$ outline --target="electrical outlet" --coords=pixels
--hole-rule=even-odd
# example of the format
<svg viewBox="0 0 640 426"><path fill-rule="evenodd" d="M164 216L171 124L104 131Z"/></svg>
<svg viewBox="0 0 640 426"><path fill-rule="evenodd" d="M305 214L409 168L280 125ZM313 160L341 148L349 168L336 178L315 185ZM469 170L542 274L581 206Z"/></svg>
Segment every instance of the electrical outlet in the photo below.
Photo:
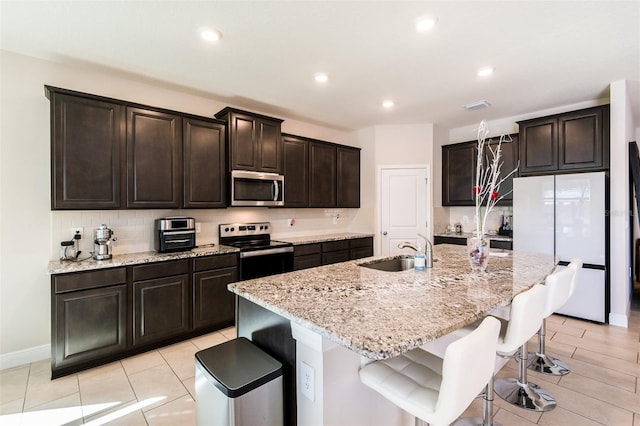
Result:
<svg viewBox="0 0 640 426"><path fill-rule="evenodd" d="M201 223L197 222L195 224L195 231L196 233L200 233L201 231Z"/></svg>
<svg viewBox="0 0 640 426"><path fill-rule="evenodd" d="M80 237L81 240L83 236L83 227L72 227L71 230L72 238L75 237L76 234L79 233Z"/></svg>
<svg viewBox="0 0 640 426"><path fill-rule="evenodd" d="M300 367L300 379L301 381L300 386L302 395L308 399L313 402L315 400L314 377L314 369L306 363L301 362Z"/></svg>

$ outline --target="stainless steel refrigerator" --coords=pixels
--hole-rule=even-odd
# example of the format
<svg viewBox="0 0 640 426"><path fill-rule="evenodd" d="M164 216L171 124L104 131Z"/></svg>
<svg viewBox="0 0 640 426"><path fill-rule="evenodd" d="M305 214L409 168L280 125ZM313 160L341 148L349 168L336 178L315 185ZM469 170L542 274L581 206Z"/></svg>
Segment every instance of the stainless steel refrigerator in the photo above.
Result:
<svg viewBox="0 0 640 426"><path fill-rule="evenodd" d="M513 190L513 249L552 254L560 257L558 269L562 269L575 257L581 258L584 264L579 276L577 287L572 297L557 313L603 323L608 322L609 306L609 284L608 280L609 254L608 181L604 172L514 178Z"/></svg>

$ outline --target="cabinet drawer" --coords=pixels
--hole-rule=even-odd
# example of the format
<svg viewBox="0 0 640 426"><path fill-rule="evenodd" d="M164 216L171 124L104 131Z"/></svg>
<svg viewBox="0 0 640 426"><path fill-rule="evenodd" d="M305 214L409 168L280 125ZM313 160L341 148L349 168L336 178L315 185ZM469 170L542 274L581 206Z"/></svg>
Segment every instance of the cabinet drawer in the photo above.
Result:
<svg viewBox="0 0 640 426"><path fill-rule="evenodd" d="M302 256L294 256L294 270L298 270L316 267L322 265L322 254L318 253L311 254Z"/></svg>
<svg viewBox="0 0 640 426"><path fill-rule="evenodd" d="M350 260L350 254L349 250L339 250L341 251L323 252L322 257L322 261L323 265L331 264L335 263L344 262Z"/></svg>
<svg viewBox="0 0 640 426"><path fill-rule="evenodd" d="M512 241L500 240L490 240L490 248L496 248L503 249L512 250L512 245L513 247Z"/></svg>
<svg viewBox="0 0 640 426"><path fill-rule="evenodd" d="M466 243L467 239L464 237L434 236L434 244L447 244L462 245L466 245Z"/></svg>
<svg viewBox="0 0 640 426"><path fill-rule="evenodd" d="M373 245L373 237L364 237L366 238L361 238L351 239L350 242L350 246L353 250L353 248L362 247L372 247Z"/></svg>
<svg viewBox="0 0 640 426"><path fill-rule="evenodd" d="M233 267L237 266L237 254L229 254L225 255L219 255L199 258L193 259L194 265L194 272L198 272L208 270L224 268Z"/></svg>
<svg viewBox="0 0 640 426"><path fill-rule="evenodd" d="M350 251L350 258L351 260L358 259L366 257L373 256L373 247L369 246L367 247L360 247L352 248Z"/></svg>
<svg viewBox="0 0 640 426"><path fill-rule="evenodd" d="M61 293L70 291L96 288L119 284L126 283L126 268L112 268L88 272L84 272L65 275L54 275L53 280L55 293Z"/></svg>
<svg viewBox="0 0 640 426"><path fill-rule="evenodd" d="M133 281L138 281L171 276L188 273L188 259L183 259L185 260L163 262L140 266L135 266L132 268L133 276Z"/></svg>
<svg viewBox="0 0 640 426"><path fill-rule="evenodd" d="M301 256L313 254L320 254L322 248L321 244L306 244L304 245L299 245L294 247L294 256Z"/></svg>
<svg viewBox="0 0 640 426"><path fill-rule="evenodd" d="M328 252L342 250L349 249L349 240L341 240L339 241L335 241L322 243L322 249L323 253Z"/></svg>

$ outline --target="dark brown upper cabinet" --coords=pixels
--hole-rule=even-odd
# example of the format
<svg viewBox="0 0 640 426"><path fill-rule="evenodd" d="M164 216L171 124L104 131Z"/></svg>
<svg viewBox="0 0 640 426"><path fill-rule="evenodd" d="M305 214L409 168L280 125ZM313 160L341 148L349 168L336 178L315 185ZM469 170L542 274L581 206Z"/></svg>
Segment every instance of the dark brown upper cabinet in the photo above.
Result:
<svg viewBox="0 0 640 426"><path fill-rule="evenodd" d="M309 207L322 207L329 208L337 206L337 175L336 171L337 161L336 162L337 154L336 146L331 144L316 142L309 142Z"/></svg>
<svg viewBox="0 0 640 426"><path fill-rule="evenodd" d="M475 177L477 142L465 142L456 144L442 146L442 202L443 206L470 206L475 204L472 189L475 184Z"/></svg>
<svg viewBox="0 0 640 426"><path fill-rule="evenodd" d="M308 141L292 135L282 134L283 152L283 173L285 177L285 207L307 207L309 202L308 195L308 174Z"/></svg>
<svg viewBox="0 0 640 426"><path fill-rule="evenodd" d="M121 164L124 153L125 131L125 108L119 104L90 96L77 96L75 92L45 86L45 92L50 101L51 117L51 210L74 209L116 209L121 207L122 173Z"/></svg>
<svg viewBox="0 0 640 426"><path fill-rule="evenodd" d="M584 171L605 170L609 169L609 106L605 105L561 114L517 122L520 127L520 175L549 174L566 171Z"/></svg>
<svg viewBox="0 0 640 426"><path fill-rule="evenodd" d="M143 108L127 107L127 208L180 208L182 199L182 120L180 116Z"/></svg>
<svg viewBox="0 0 640 426"><path fill-rule="evenodd" d="M443 206L475 206L475 199L472 188L475 184L477 155L477 140L442 146L443 175L442 179ZM518 151L518 134L510 135L512 142L504 142L501 146L501 159L502 165L499 177L507 176L517 165ZM512 205L513 178L517 176L517 172L501 184L499 190L499 196L505 195L503 199L499 201L497 205ZM488 143L495 150L499 141L499 137L493 137ZM488 150L484 155L485 161L492 158Z"/></svg>
<svg viewBox="0 0 640 426"><path fill-rule="evenodd" d="M226 207L225 154L225 125L220 123L192 118L184 118L182 123L183 133L183 154L184 166L183 207L188 208L221 208Z"/></svg>
<svg viewBox="0 0 640 426"><path fill-rule="evenodd" d="M281 126L282 120L236 109L228 107L217 113L214 117L227 121L228 155L228 170L244 170L277 173L282 173L282 160L283 156L282 149Z"/></svg>
<svg viewBox="0 0 640 426"><path fill-rule="evenodd" d="M337 147L337 206L347 208L360 208L360 149L342 146Z"/></svg>

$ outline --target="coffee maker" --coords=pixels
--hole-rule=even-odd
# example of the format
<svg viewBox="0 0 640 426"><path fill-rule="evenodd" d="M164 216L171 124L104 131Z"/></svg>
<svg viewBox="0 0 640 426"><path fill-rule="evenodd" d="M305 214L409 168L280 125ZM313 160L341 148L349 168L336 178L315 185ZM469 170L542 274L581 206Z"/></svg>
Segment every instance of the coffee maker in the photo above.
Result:
<svg viewBox="0 0 640 426"><path fill-rule="evenodd" d="M99 228L94 230L94 251L93 258L96 260L106 260L112 258L111 249L112 246L111 243L117 240L113 235L113 231L104 224L101 224Z"/></svg>

